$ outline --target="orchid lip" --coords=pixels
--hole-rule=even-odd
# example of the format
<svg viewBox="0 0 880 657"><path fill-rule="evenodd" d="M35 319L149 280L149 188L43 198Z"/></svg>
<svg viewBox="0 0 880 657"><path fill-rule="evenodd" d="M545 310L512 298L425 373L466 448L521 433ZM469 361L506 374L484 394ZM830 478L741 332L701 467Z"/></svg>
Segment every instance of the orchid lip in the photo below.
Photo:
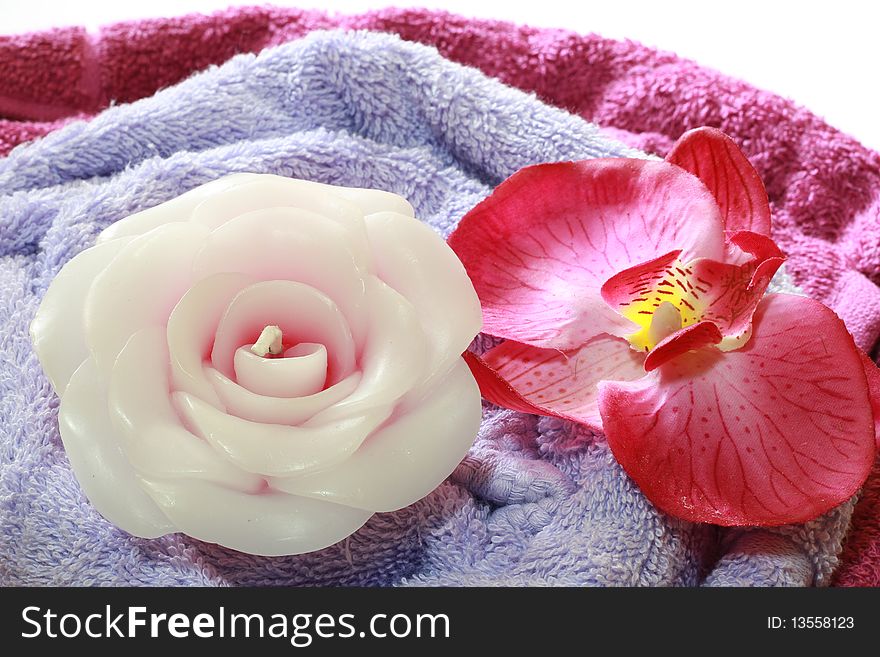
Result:
<svg viewBox="0 0 880 657"><path fill-rule="evenodd" d="M600 289L603 299L621 316L637 326L639 330L614 333L626 339L634 350L650 354L658 345L677 333L700 324L714 324L722 337L714 341L715 332L702 329L704 337L712 336L712 343L725 352L745 347L751 337L750 320L752 311L781 260L768 250L769 258L756 265L757 259L742 265L732 265L702 257L686 261L680 259L681 251L672 251L618 273L607 280Z"/></svg>
<svg viewBox="0 0 880 657"><path fill-rule="evenodd" d="M650 352L661 341L685 327L694 325L704 319L699 306L700 296L705 289L699 281L693 280L693 270L678 259L679 252L673 252L637 267L640 271L632 278L625 271L612 278L603 286L603 291L613 287L626 288L623 300L606 298L620 315L637 325L640 329L624 336L635 351Z"/></svg>
<svg viewBox="0 0 880 657"><path fill-rule="evenodd" d="M670 301L664 301L656 305L656 309L649 314L644 314L635 320L641 327L641 329L626 336L632 348L637 351L649 352L659 343L667 337L682 329L684 323L681 312Z"/></svg>
<svg viewBox="0 0 880 657"><path fill-rule="evenodd" d="M647 336L649 341L655 345L664 339L682 328L683 320L680 311L670 302L664 301L657 308L651 316L651 321L647 329Z"/></svg>

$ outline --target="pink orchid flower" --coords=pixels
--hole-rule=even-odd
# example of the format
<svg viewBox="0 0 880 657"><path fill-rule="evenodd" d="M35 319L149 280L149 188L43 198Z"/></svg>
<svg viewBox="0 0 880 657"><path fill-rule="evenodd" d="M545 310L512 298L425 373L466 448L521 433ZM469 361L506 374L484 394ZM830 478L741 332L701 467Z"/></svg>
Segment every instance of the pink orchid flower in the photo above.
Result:
<svg viewBox="0 0 880 657"><path fill-rule="evenodd" d="M471 277L483 305L484 333L506 339L481 357L466 355L486 400L516 410L568 419L604 432L612 452L627 473L657 507L682 519L725 525L778 525L809 520L850 498L867 478L875 453L875 421L880 419L880 373L856 345L842 322L828 307L806 297L763 293L785 258L770 236L770 209L762 180L736 145L716 129L702 128L683 135L665 160L603 159L535 165L517 172L465 216L449 241Z"/></svg>

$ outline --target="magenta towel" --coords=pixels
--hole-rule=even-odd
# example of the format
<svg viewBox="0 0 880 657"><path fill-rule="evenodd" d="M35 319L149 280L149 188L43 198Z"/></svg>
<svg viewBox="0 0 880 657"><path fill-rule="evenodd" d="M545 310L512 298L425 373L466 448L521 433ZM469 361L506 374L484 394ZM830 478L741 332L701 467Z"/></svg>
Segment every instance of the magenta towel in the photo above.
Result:
<svg viewBox="0 0 880 657"><path fill-rule="evenodd" d="M265 7L232 9L218 14L122 23L103 28L96 36L76 27L0 39L0 155L16 145L47 133L74 118L86 118L112 103L134 101L241 52L252 52L299 37L312 30L339 26L395 32L407 39L435 46L449 59L473 66L597 123L626 143L661 155L683 131L701 125L718 126L738 142L764 178L774 214L774 236L789 256L788 269L798 286L839 312L863 349L874 349L880 329L880 156L791 102L685 60L635 44L564 31L518 27L508 23L472 20L439 12L394 9L349 16L331 16L317 11ZM878 461L853 517L853 526L836 580L843 585L880 585L880 465Z"/></svg>

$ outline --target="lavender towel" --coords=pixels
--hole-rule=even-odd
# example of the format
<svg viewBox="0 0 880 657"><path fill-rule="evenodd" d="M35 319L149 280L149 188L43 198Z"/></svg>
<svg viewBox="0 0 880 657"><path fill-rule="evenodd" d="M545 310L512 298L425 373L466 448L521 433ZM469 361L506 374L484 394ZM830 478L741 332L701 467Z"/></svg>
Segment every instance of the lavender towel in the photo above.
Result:
<svg viewBox="0 0 880 657"><path fill-rule="evenodd" d="M595 126L443 58L434 49L371 33L321 32L255 56L247 54L137 103L110 108L90 123L75 123L0 160L0 580L1 584L304 585L806 585L827 583L851 514L850 503L807 525L773 530L726 530L679 521L657 512L619 469L602 438L563 422L487 407L478 441L451 478L425 499L399 512L378 514L351 538L318 553L277 559L246 555L177 534L154 540L133 538L110 525L90 507L72 474L58 435L55 397L30 347L27 328L49 283L64 262L91 244L99 231L112 222L232 171L266 172L346 185L384 188L409 198L420 217L446 236L458 219L507 175L532 162L636 154L600 136Z"/></svg>

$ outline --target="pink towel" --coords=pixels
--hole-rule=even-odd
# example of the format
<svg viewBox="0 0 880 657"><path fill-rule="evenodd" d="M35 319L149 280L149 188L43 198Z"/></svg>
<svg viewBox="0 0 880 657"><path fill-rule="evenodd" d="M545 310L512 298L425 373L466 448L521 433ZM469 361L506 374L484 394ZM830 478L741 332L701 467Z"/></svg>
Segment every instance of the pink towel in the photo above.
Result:
<svg viewBox="0 0 880 657"><path fill-rule="evenodd" d="M89 116L112 103L134 101L232 56L288 41L317 28L348 27L396 32L406 39L433 45L452 60L471 65L601 125L626 143L662 155L680 133L699 124L719 127L739 143L764 178L774 213L774 236L789 255L788 270L803 290L837 310L864 349L874 349L880 330L880 156L793 103L680 58L635 44L564 31L518 27L505 22L479 21L437 12L395 9L333 18L321 12L264 7L232 9L218 14L122 23L103 28L96 36L76 27L0 39L0 156L18 144L48 133L73 118ZM853 517L853 528L836 577L840 585L880 585L880 465L878 461Z"/></svg>

